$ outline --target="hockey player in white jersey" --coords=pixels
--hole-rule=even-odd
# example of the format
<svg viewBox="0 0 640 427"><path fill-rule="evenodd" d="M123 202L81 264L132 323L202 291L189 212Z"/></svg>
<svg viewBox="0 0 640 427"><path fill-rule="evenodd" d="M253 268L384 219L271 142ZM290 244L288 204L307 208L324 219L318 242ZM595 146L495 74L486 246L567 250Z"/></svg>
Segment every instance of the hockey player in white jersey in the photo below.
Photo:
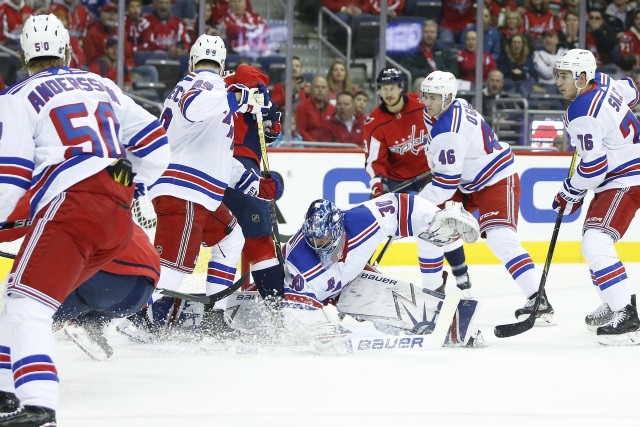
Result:
<svg viewBox="0 0 640 427"><path fill-rule="evenodd" d="M204 236L215 224L213 214L220 205L226 188L231 184L248 194L267 200L274 199L281 189L280 183L271 178L264 178L244 168L233 156L234 113L259 112L266 108L256 101L249 89L241 85L234 85L229 91L220 74L225 70L226 50L223 40L217 36L201 35L190 50L189 72L175 87L165 100L161 120L166 131L171 151L171 163L164 174L150 187L149 194L158 218L154 244L161 255L161 272L158 289L178 290L185 275L193 272ZM209 263L207 293L211 294L231 285L244 243L241 228L235 225L224 239L224 253L214 249L214 259ZM222 308L215 313L222 315ZM145 326L143 321L137 326Z"/></svg>
<svg viewBox="0 0 640 427"><path fill-rule="evenodd" d="M456 98L457 88L455 76L449 72L435 71L426 77L421 86L421 97L425 105L424 119L427 126L426 147L427 158L434 175L433 180L418 194L438 206L448 200L460 201L469 212L479 210L479 221L481 236L486 238L488 246L501 261L527 298L526 305L515 312L516 317L529 316L538 296L534 265L528 253L522 246L516 234L519 209L520 183L514 164L514 155L508 144L499 142L494 132L484 119L466 100ZM536 323L541 326L554 324L552 307L543 293Z"/></svg>
<svg viewBox="0 0 640 427"><path fill-rule="evenodd" d="M168 165L170 154L165 132L158 120L121 92L115 83L92 73L68 67L71 53L68 33L56 15L29 16L24 25L20 39L24 64L30 76L7 90L0 98L0 224L4 224L20 198L28 189L32 194L30 206L33 224L23 241L8 279L6 305L0 317L0 426L56 426L55 412L58 406L59 380L55 362L52 316L66 296L115 257L131 240L133 224L130 209L134 193L134 184L144 186L156 181Z"/></svg>
<svg viewBox="0 0 640 427"><path fill-rule="evenodd" d="M594 190L595 196L589 206L583 227L582 252L588 264L593 284L604 305L586 319L588 326L597 327L598 342L607 345L640 345L640 321L638 317L635 297L632 293L630 281L613 244L623 237L640 206L640 123L630 109L638 100L638 91L630 79L614 80L605 74L597 73L595 56L588 50L572 49L556 61L554 76L558 88L565 99L572 101L564 117L565 127L581 158L574 175L566 179L553 202L553 208L568 214L575 212L582 204L588 190Z"/></svg>
<svg viewBox="0 0 640 427"><path fill-rule="evenodd" d="M307 212L302 228L292 236L285 247L285 291L283 309L285 327L304 341L323 335L330 335L341 332L339 326L329 322L323 310L323 301L338 295L363 272L369 259L380 243L390 235L406 237L416 235L426 239L433 253L442 255L442 246L461 238L468 242L475 242L479 235L477 221L457 203L440 210L432 204L411 194L386 194L344 211L339 209L331 201L319 199L313 202Z"/></svg>

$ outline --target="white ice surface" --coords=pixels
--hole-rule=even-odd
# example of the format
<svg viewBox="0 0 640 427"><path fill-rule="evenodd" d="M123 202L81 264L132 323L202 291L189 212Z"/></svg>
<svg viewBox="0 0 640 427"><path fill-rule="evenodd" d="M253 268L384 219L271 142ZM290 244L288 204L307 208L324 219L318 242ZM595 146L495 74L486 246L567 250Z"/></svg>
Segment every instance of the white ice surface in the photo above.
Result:
<svg viewBox="0 0 640 427"><path fill-rule="evenodd" d="M70 342L61 340L58 344L58 369L61 380L61 400L57 418L61 427L230 426L411 426L592 426L613 425L636 426L640 424L640 347L602 347L584 325L584 316L599 304L585 265L560 265L551 266L548 281L548 295L555 310L558 326L534 329L514 338L498 339L492 334L495 324L514 322L513 311L523 304L524 298L503 267L498 265L470 267L474 297L480 300L479 326L490 346L482 349L445 348L438 351L415 354L371 354L341 357L323 357L293 352L249 355L203 350L199 344L179 343L156 345L133 344L111 329L108 335L116 354L106 362L94 362ZM387 267L381 270L389 277L418 281L417 268ZM627 263L627 271L639 291L640 264ZM348 324L352 328L364 327L353 322Z"/></svg>

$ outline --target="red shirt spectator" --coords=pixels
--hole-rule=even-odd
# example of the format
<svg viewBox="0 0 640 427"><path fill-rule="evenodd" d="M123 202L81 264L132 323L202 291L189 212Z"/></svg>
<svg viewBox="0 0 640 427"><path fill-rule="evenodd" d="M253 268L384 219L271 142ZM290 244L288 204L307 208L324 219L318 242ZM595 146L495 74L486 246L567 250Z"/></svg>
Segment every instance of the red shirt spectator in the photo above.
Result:
<svg viewBox="0 0 640 427"><path fill-rule="evenodd" d="M503 27L506 16L504 16L506 12L511 11L516 11L517 7L514 0L487 0L485 3L485 7L489 8L490 15L494 26L499 27ZM504 8L504 13L501 19L500 16Z"/></svg>
<svg viewBox="0 0 640 427"><path fill-rule="evenodd" d="M328 89L327 81L322 77L317 77L312 81L311 92L311 96L299 104L295 111L298 131L304 140L309 141L318 141L318 130L326 124L336 111L335 107L326 100Z"/></svg>
<svg viewBox="0 0 640 427"><path fill-rule="evenodd" d="M640 11L636 12L634 20L635 24L626 32L624 34L619 41L620 45L620 54L623 58L628 55L634 55L636 58L636 64L634 68L638 68L640 65L640 31L637 29L640 28Z"/></svg>
<svg viewBox="0 0 640 427"><path fill-rule="evenodd" d="M541 39L542 33L551 30L560 30L557 26L556 20L553 15L549 10L547 6L545 9L543 0L528 0L526 4L527 5L523 16L525 30L529 32L534 39Z"/></svg>
<svg viewBox="0 0 640 427"><path fill-rule="evenodd" d="M143 43L143 35L150 27L149 21L145 17L141 16L142 8L142 0L131 0L128 7L127 14L125 17L125 32L127 41L130 43L134 52L138 50L145 50Z"/></svg>
<svg viewBox="0 0 640 427"><path fill-rule="evenodd" d="M270 54L268 43L269 28L267 23L260 15L248 11L246 5L246 0L229 0L229 12L224 17L222 21L226 30L226 47L231 51L237 53Z"/></svg>
<svg viewBox="0 0 640 427"><path fill-rule="evenodd" d="M117 51L118 41L116 37L111 37L106 40L105 47L105 52L103 56L93 61L89 67L89 71L116 82L117 80ZM129 71L129 67L125 64L124 69L124 84L127 86L131 84L131 79Z"/></svg>
<svg viewBox="0 0 640 427"><path fill-rule="evenodd" d="M405 5L405 0L387 0L387 12L388 16L398 16L402 15L402 11ZM380 14L381 7L380 0L364 0L362 8L363 12L370 13L376 15Z"/></svg>
<svg viewBox="0 0 640 427"><path fill-rule="evenodd" d="M94 22L87 31L87 35L84 40L84 51L86 59L86 63L91 64L105 54L105 41L110 37L117 36L118 6L114 3L106 3L101 10L99 21ZM131 45L125 42L125 60L128 66L135 67L135 62Z"/></svg>
<svg viewBox="0 0 640 427"><path fill-rule="evenodd" d="M364 126L365 116L355 117L354 97L349 93L340 93L336 99L336 112L318 131L318 141L329 142L352 143L364 148Z"/></svg>
<svg viewBox="0 0 640 427"><path fill-rule="evenodd" d="M229 5L227 0L213 0L211 14L210 18L212 19L214 23L218 23L222 20L224 16L228 14L229 9ZM246 10L253 14L253 9L249 0L246 0Z"/></svg>
<svg viewBox="0 0 640 427"><path fill-rule="evenodd" d="M322 6L326 7L334 13L344 12L343 8L358 8L361 12L364 8L367 0L322 0Z"/></svg>
<svg viewBox="0 0 640 427"><path fill-rule="evenodd" d="M476 83L475 73L476 65L476 55L477 35L475 31L471 30L466 33L465 48L458 53L457 58L459 69L459 78ZM491 54L484 52L483 57L483 81L486 81L489 71L497 68L497 63Z"/></svg>
<svg viewBox="0 0 640 427"><path fill-rule="evenodd" d="M86 35L87 31L93 20L93 17L87 8L78 1L80 0L53 0L50 7L50 12L55 14L59 17L55 12L59 10L64 10L67 15L67 19L66 28L68 29L70 37L82 40Z"/></svg>
<svg viewBox="0 0 640 427"><path fill-rule="evenodd" d="M149 29L142 34L142 43L145 50L161 50L170 51L171 56L177 54L181 50L188 51L191 45L191 41L183 19L177 16L171 14L171 0L154 0L154 11L144 16L149 23ZM142 50L140 45L138 50Z"/></svg>
<svg viewBox="0 0 640 427"><path fill-rule="evenodd" d="M471 0L448 0L443 2L443 10L442 19L440 27L451 31L455 33L460 33L469 25L475 23L475 12L473 6L475 1Z"/></svg>
<svg viewBox="0 0 640 427"><path fill-rule="evenodd" d="M29 6L25 4L24 0L9 0L0 6L0 14L2 18L0 25L2 29L0 33L0 41L5 42L10 41L17 44L19 43L22 30L22 26L26 19L33 14L33 9Z"/></svg>

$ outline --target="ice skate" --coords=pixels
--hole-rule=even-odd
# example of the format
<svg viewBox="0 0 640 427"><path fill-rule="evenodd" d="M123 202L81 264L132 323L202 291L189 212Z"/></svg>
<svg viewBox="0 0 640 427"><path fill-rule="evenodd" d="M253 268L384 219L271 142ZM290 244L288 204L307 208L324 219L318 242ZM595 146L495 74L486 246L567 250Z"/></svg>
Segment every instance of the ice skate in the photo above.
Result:
<svg viewBox="0 0 640 427"><path fill-rule="evenodd" d="M14 411L18 410L19 406L19 401L17 397L14 393L5 392L0 390L0 415L14 412Z"/></svg>
<svg viewBox="0 0 640 427"><path fill-rule="evenodd" d="M0 414L0 425L8 427L56 427L57 425L55 413L52 409L38 406L31 406L27 405L9 414Z"/></svg>
<svg viewBox="0 0 640 427"><path fill-rule="evenodd" d="M104 361L113 355L113 349L109 344L104 333L104 324L100 322L77 324L73 323L64 327L64 333L83 351L91 358L98 361Z"/></svg>
<svg viewBox="0 0 640 427"><path fill-rule="evenodd" d="M612 312L612 318L610 322L603 326L597 328L598 340L600 344L610 346L621 346L640 345L640 319L639 321L636 305L636 296L632 295L630 304L618 311Z"/></svg>
<svg viewBox="0 0 640 427"><path fill-rule="evenodd" d="M585 322L589 331L595 332L601 326L605 325L611 321L613 317L613 313L609 307L607 303L603 303L585 317Z"/></svg>
<svg viewBox="0 0 640 427"><path fill-rule="evenodd" d="M213 306L205 306L204 315L201 323L199 326L199 330L205 335L214 338L222 339L227 338L237 338L240 332L229 325L230 322L223 309L214 309Z"/></svg>
<svg viewBox="0 0 640 427"><path fill-rule="evenodd" d="M156 341L159 337L159 330L151 321L148 316L147 307L139 312L125 319L116 327L116 331L128 337L134 341L142 343L150 343Z"/></svg>
<svg viewBox="0 0 640 427"><path fill-rule="evenodd" d="M546 294L544 292L541 298L540 305L537 312L535 326L551 326L557 324L553 316L554 312L552 307L547 298ZM516 310L515 316L518 320L522 320L530 315L533 311L538 294L538 291L528 298L523 308Z"/></svg>

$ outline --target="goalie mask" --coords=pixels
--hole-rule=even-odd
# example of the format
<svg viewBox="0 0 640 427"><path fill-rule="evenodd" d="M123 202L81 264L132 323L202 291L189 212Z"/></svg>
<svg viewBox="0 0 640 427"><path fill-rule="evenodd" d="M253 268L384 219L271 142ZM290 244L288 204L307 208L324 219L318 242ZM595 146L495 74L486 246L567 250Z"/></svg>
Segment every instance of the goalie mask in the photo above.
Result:
<svg viewBox="0 0 640 427"><path fill-rule="evenodd" d="M305 216L305 220L302 228L305 240L310 247L317 253L324 265L337 261L339 252L341 251L344 243L345 232L344 215L333 203L327 200L320 199L312 202Z"/></svg>

